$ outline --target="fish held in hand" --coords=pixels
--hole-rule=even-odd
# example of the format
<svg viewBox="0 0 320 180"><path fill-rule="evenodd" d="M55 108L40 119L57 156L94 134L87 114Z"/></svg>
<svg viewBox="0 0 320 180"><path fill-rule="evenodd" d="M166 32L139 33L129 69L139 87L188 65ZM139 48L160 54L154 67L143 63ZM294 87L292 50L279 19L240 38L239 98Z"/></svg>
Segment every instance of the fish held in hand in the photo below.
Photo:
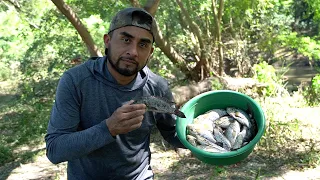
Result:
<svg viewBox="0 0 320 180"><path fill-rule="evenodd" d="M137 99L134 99L134 104L145 104L147 108L147 111L151 111L161 113L165 113L174 114L179 117L184 118L186 118L185 114L175 107L175 103L170 101L166 99L161 97L151 96L143 96Z"/></svg>

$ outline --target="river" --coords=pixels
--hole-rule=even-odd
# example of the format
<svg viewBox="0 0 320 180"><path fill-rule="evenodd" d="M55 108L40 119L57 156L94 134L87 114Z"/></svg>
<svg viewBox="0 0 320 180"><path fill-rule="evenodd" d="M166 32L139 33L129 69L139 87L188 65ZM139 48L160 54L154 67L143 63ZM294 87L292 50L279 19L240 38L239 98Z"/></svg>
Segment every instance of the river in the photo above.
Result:
<svg viewBox="0 0 320 180"><path fill-rule="evenodd" d="M285 72L284 77L286 80L287 78L287 84L286 86L289 91L293 91L297 90L298 86L303 82L311 82L312 77L314 77L317 73L317 71L313 68L309 66L292 66ZM284 72L282 69L278 68L276 68L277 72L279 73Z"/></svg>

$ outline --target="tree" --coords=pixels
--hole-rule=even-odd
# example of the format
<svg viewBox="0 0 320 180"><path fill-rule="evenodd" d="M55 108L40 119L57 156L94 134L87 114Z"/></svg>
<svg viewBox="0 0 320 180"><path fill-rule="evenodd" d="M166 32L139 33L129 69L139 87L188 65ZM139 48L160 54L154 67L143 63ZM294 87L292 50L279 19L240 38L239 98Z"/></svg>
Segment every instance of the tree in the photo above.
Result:
<svg viewBox="0 0 320 180"><path fill-rule="evenodd" d="M52 1L61 12L62 13L65 15L75 28L78 32L86 45L89 52L91 56L100 56L102 55L95 44L90 34L81 21L68 5L62 0L52 0Z"/></svg>

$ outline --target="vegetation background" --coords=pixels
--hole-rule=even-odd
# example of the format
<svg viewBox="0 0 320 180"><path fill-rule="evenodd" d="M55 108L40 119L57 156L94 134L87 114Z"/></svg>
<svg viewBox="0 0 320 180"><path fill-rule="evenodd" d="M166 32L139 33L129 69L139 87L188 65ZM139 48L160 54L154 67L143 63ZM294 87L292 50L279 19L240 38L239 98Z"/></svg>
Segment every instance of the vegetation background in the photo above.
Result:
<svg viewBox="0 0 320 180"><path fill-rule="evenodd" d="M143 7L158 19L158 33L156 39L156 50L149 65L151 69L169 80L172 89L183 86L196 85L206 80L211 81L210 90L231 88L223 81L227 78L238 80L251 79L256 83L250 87L235 84L233 89L249 95L262 105L267 119L267 128L263 137L251 155L244 161L232 166L209 166L199 161L190 155L180 156L154 132L152 142L153 158L152 165L158 179L270 179L284 176L288 172L305 172L305 179L320 179L320 143L319 131L320 77L319 71L320 59L320 0L314 0L188 0L114 0L104 1L90 0L86 1L76 0L0 0L0 179L65 179L65 164L52 165L45 159L44 138L58 80L64 71L87 60L91 56L102 56L104 51L103 35L107 32L111 18L120 9L131 6ZM308 67L314 72L301 83L301 79L288 90L290 82L284 75L294 66L300 68ZM27 168L37 168L33 171Z"/></svg>

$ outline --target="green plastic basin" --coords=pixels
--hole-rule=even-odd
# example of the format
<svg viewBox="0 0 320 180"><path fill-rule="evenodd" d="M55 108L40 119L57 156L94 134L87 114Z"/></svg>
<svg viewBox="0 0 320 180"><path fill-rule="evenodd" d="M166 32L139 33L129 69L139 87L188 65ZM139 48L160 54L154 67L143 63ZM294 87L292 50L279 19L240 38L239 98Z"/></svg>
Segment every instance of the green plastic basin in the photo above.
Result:
<svg viewBox="0 0 320 180"><path fill-rule="evenodd" d="M178 137L185 147L189 149L193 154L196 158L203 162L214 165L227 165L234 164L248 157L265 132L265 117L263 111L256 101L255 101L250 97L244 94L235 91L225 90L219 90L215 91L210 91L196 96L188 101L180 110L186 115L186 118L177 118L176 124L176 128ZM195 147L190 144L186 139L186 125L192 123L194 118L204 113L209 110L217 108L225 108L230 106L237 107L247 112L249 106L252 111L254 119L257 121L258 131L255 137L248 144L241 148L237 150L223 153L215 153L207 152L201 149Z"/></svg>

